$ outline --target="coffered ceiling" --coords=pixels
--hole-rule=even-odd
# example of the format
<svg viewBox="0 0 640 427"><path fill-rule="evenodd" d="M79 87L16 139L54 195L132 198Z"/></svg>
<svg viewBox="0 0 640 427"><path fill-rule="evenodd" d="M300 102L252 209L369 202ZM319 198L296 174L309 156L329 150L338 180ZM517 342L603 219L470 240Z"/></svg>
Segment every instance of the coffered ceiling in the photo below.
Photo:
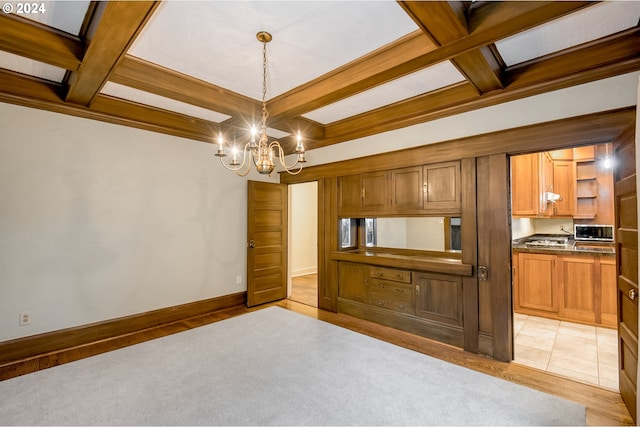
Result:
<svg viewBox="0 0 640 427"><path fill-rule="evenodd" d="M580 84L640 69L640 1L573 2L289 1L141 1L95 2L74 0L31 3L7 1L0 16L0 101L121 124L213 143L220 132L228 139L243 138L248 127L260 119L262 88L262 46L254 36L263 29L273 34L273 41L267 45L269 133L291 147L290 134L301 130L308 150L395 129L491 105Z"/></svg>

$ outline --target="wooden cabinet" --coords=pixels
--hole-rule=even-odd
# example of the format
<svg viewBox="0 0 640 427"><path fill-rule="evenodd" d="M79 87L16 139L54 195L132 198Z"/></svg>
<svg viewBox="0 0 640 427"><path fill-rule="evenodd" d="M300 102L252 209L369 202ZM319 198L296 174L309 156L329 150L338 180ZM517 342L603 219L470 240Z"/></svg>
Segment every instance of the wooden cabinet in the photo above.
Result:
<svg viewBox="0 0 640 427"><path fill-rule="evenodd" d="M423 166L412 167L394 170L390 172L391 196L391 209L397 211L406 211L421 210L423 207Z"/></svg>
<svg viewBox="0 0 640 427"><path fill-rule="evenodd" d="M373 216L396 214L408 214L459 213L461 208L460 161L446 163L405 168L338 177L338 212L341 217L361 217L366 215Z"/></svg>
<svg viewBox="0 0 640 427"><path fill-rule="evenodd" d="M600 282L600 319L599 323L605 326L616 327L618 323L616 294L617 296L617 273L615 259L614 257L600 257L600 266L599 270Z"/></svg>
<svg viewBox="0 0 640 427"><path fill-rule="evenodd" d="M562 318L571 319L591 324L596 324L595 296L594 293L596 289L595 262L595 257L573 256L564 256L559 258L559 269L560 289L562 289L559 316Z"/></svg>
<svg viewBox="0 0 640 427"><path fill-rule="evenodd" d="M557 255L519 252L515 254L513 264L514 308L516 312L588 324L615 327L617 323L616 288L616 270L615 257L594 255Z"/></svg>
<svg viewBox="0 0 640 427"><path fill-rule="evenodd" d="M338 213L343 216L356 215L360 212L361 208L362 193L361 186L361 175L351 175L349 176L345 176L339 177L337 181L338 191Z"/></svg>
<svg viewBox="0 0 640 427"><path fill-rule="evenodd" d="M572 217L575 210L574 206L575 202L574 188L575 184L574 162L562 160L559 161L553 160L553 192L560 195L561 199L553 204L552 216L561 216Z"/></svg>
<svg viewBox="0 0 640 427"><path fill-rule="evenodd" d="M367 304L369 301L369 268L366 266L361 264L345 262L339 262L339 297L342 298Z"/></svg>
<svg viewBox="0 0 640 427"><path fill-rule="evenodd" d="M447 163L424 166L423 174L424 176L424 204L423 206L425 210L436 210L440 211L453 210L459 210L461 205L460 170L460 162L451 162Z"/></svg>
<svg viewBox="0 0 640 427"><path fill-rule="evenodd" d="M380 211L385 211L388 206L388 188L387 184L388 180L388 173L385 171L362 174L361 180L362 190L362 200L361 204L362 210L366 212L379 210Z"/></svg>
<svg viewBox="0 0 640 427"><path fill-rule="evenodd" d="M557 313L559 305L559 295L556 265L557 256L553 255L530 253L518 253L518 280L517 299L515 302L516 309L527 309L539 312Z"/></svg>
<svg viewBox="0 0 640 427"><path fill-rule="evenodd" d="M463 309L462 278L448 275L441 275L426 273L418 273L416 279L416 316L427 319L443 323L459 326L463 326Z"/></svg>
<svg viewBox="0 0 640 427"><path fill-rule="evenodd" d="M547 163L541 163L542 156L538 153L532 154L513 156L511 159L511 177L512 215L517 216L537 216L544 213L545 208L541 202L541 181L544 181L545 185L550 181L547 177L541 179L541 164L543 172Z"/></svg>

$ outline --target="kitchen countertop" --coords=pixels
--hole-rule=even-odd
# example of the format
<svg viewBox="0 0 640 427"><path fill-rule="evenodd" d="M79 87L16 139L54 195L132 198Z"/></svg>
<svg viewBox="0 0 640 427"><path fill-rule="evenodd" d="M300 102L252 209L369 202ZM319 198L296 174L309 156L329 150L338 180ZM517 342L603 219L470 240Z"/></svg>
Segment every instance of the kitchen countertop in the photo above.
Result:
<svg viewBox="0 0 640 427"><path fill-rule="evenodd" d="M563 235L544 235L538 234L531 236L525 237L518 239L512 241L512 247L514 252L550 254L561 255L579 254L590 255L615 256L615 243L576 242L571 236ZM538 239L543 239L546 237L569 237L567 245L563 247L551 247L527 246L525 242Z"/></svg>

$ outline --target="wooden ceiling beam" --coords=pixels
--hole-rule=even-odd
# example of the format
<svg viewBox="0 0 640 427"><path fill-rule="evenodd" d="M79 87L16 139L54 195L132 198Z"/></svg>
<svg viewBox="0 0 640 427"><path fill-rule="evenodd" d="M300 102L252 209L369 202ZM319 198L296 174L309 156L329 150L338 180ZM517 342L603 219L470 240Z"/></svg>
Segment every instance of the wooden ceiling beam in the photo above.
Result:
<svg viewBox="0 0 640 427"><path fill-rule="evenodd" d="M380 84L411 73L416 70L412 61L437 48L421 31L417 30L394 42L298 87L286 93L271 99L269 110L274 120L280 120L300 115L322 107Z"/></svg>
<svg viewBox="0 0 640 427"><path fill-rule="evenodd" d="M421 29L436 43L440 46L453 42L469 35L467 18L465 13L466 8L462 2L449 2L399 1L400 5ZM484 51L476 49L461 54L450 60L456 67L478 90L480 94L504 88L500 78L500 69L495 58L489 57L492 53L488 50Z"/></svg>
<svg viewBox="0 0 640 427"><path fill-rule="evenodd" d="M261 106L260 102L218 86L132 56L125 55L110 76L109 80L113 82L168 98L198 106L223 114L234 116L240 113L249 116L259 117Z"/></svg>
<svg viewBox="0 0 640 427"><path fill-rule="evenodd" d="M0 69L0 102L4 102L91 119L157 132L205 142L213 142L213 136L218 130L218 125L204 120L141 105L111 97L102 95L97 96L91 108L65 102L60 95L65 90L62 85L35 78L10 71Z"/></svg>
<svg viewBox="0 0 640 427"><path fill-rule="evenodd" d="M116 65L123 56L159 5L159 1L145 1L123 2L118 1L114 2L103 2L99 4L93 19L89 26L90 38L87 49L79 69L71 74L68 80L69 89L65 101L88 106L98 94Z"/></svg>
<svg viewBox="0 0 640 427"><path fill-rule="evenodd" d="M80 67L83 51L82 43L79 37L70 34L19 16L2 13L0 17L0 49L8 52L69 70L74 71Z"/></svg>
<svg viewBox="0 0 640 427"><path fill-rule="evenodd" d="M568 50L561 54L553 54L535 60L506 71L505 76L506 87L502 90L479 96L461 84L420 96L337 122L326 126L326 139L321 143L325 146L417 124L444 117L569 87L609 77L640 70L640 26L621 33Z"/></svg>
<svg viewBox="0 0 640 427"><path fill-rule="evenodd" d="M469 19L469 35L446 44L438 48L421 30L415 32L387 46L296 88L273 99L270 111L273 117L282 118L296 116L325 106L358 93L440 62L451 59L464 53L487 46L493 42L595 3L593 2L555 2L486 2L480 7L472 8L473 12Z"/></svg>

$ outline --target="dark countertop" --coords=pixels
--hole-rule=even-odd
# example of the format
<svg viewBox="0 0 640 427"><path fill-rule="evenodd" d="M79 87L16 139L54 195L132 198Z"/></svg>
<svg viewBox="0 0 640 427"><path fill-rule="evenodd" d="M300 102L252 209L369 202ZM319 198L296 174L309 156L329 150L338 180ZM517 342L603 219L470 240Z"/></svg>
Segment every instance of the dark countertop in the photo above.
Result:
<svg viewBox="0 0 640 427"><path fill-rule="evenodd" d="M551 247L527 246L526 242L539 238L549 237L554 235L541 235L540 234L517 239L512 241L512 247L514 252L534 253L557 255L590 255L615 256L615 243L610 243L577 242L571 237L565 247ZM569 237L565 235L564 237Z"/></svg>

